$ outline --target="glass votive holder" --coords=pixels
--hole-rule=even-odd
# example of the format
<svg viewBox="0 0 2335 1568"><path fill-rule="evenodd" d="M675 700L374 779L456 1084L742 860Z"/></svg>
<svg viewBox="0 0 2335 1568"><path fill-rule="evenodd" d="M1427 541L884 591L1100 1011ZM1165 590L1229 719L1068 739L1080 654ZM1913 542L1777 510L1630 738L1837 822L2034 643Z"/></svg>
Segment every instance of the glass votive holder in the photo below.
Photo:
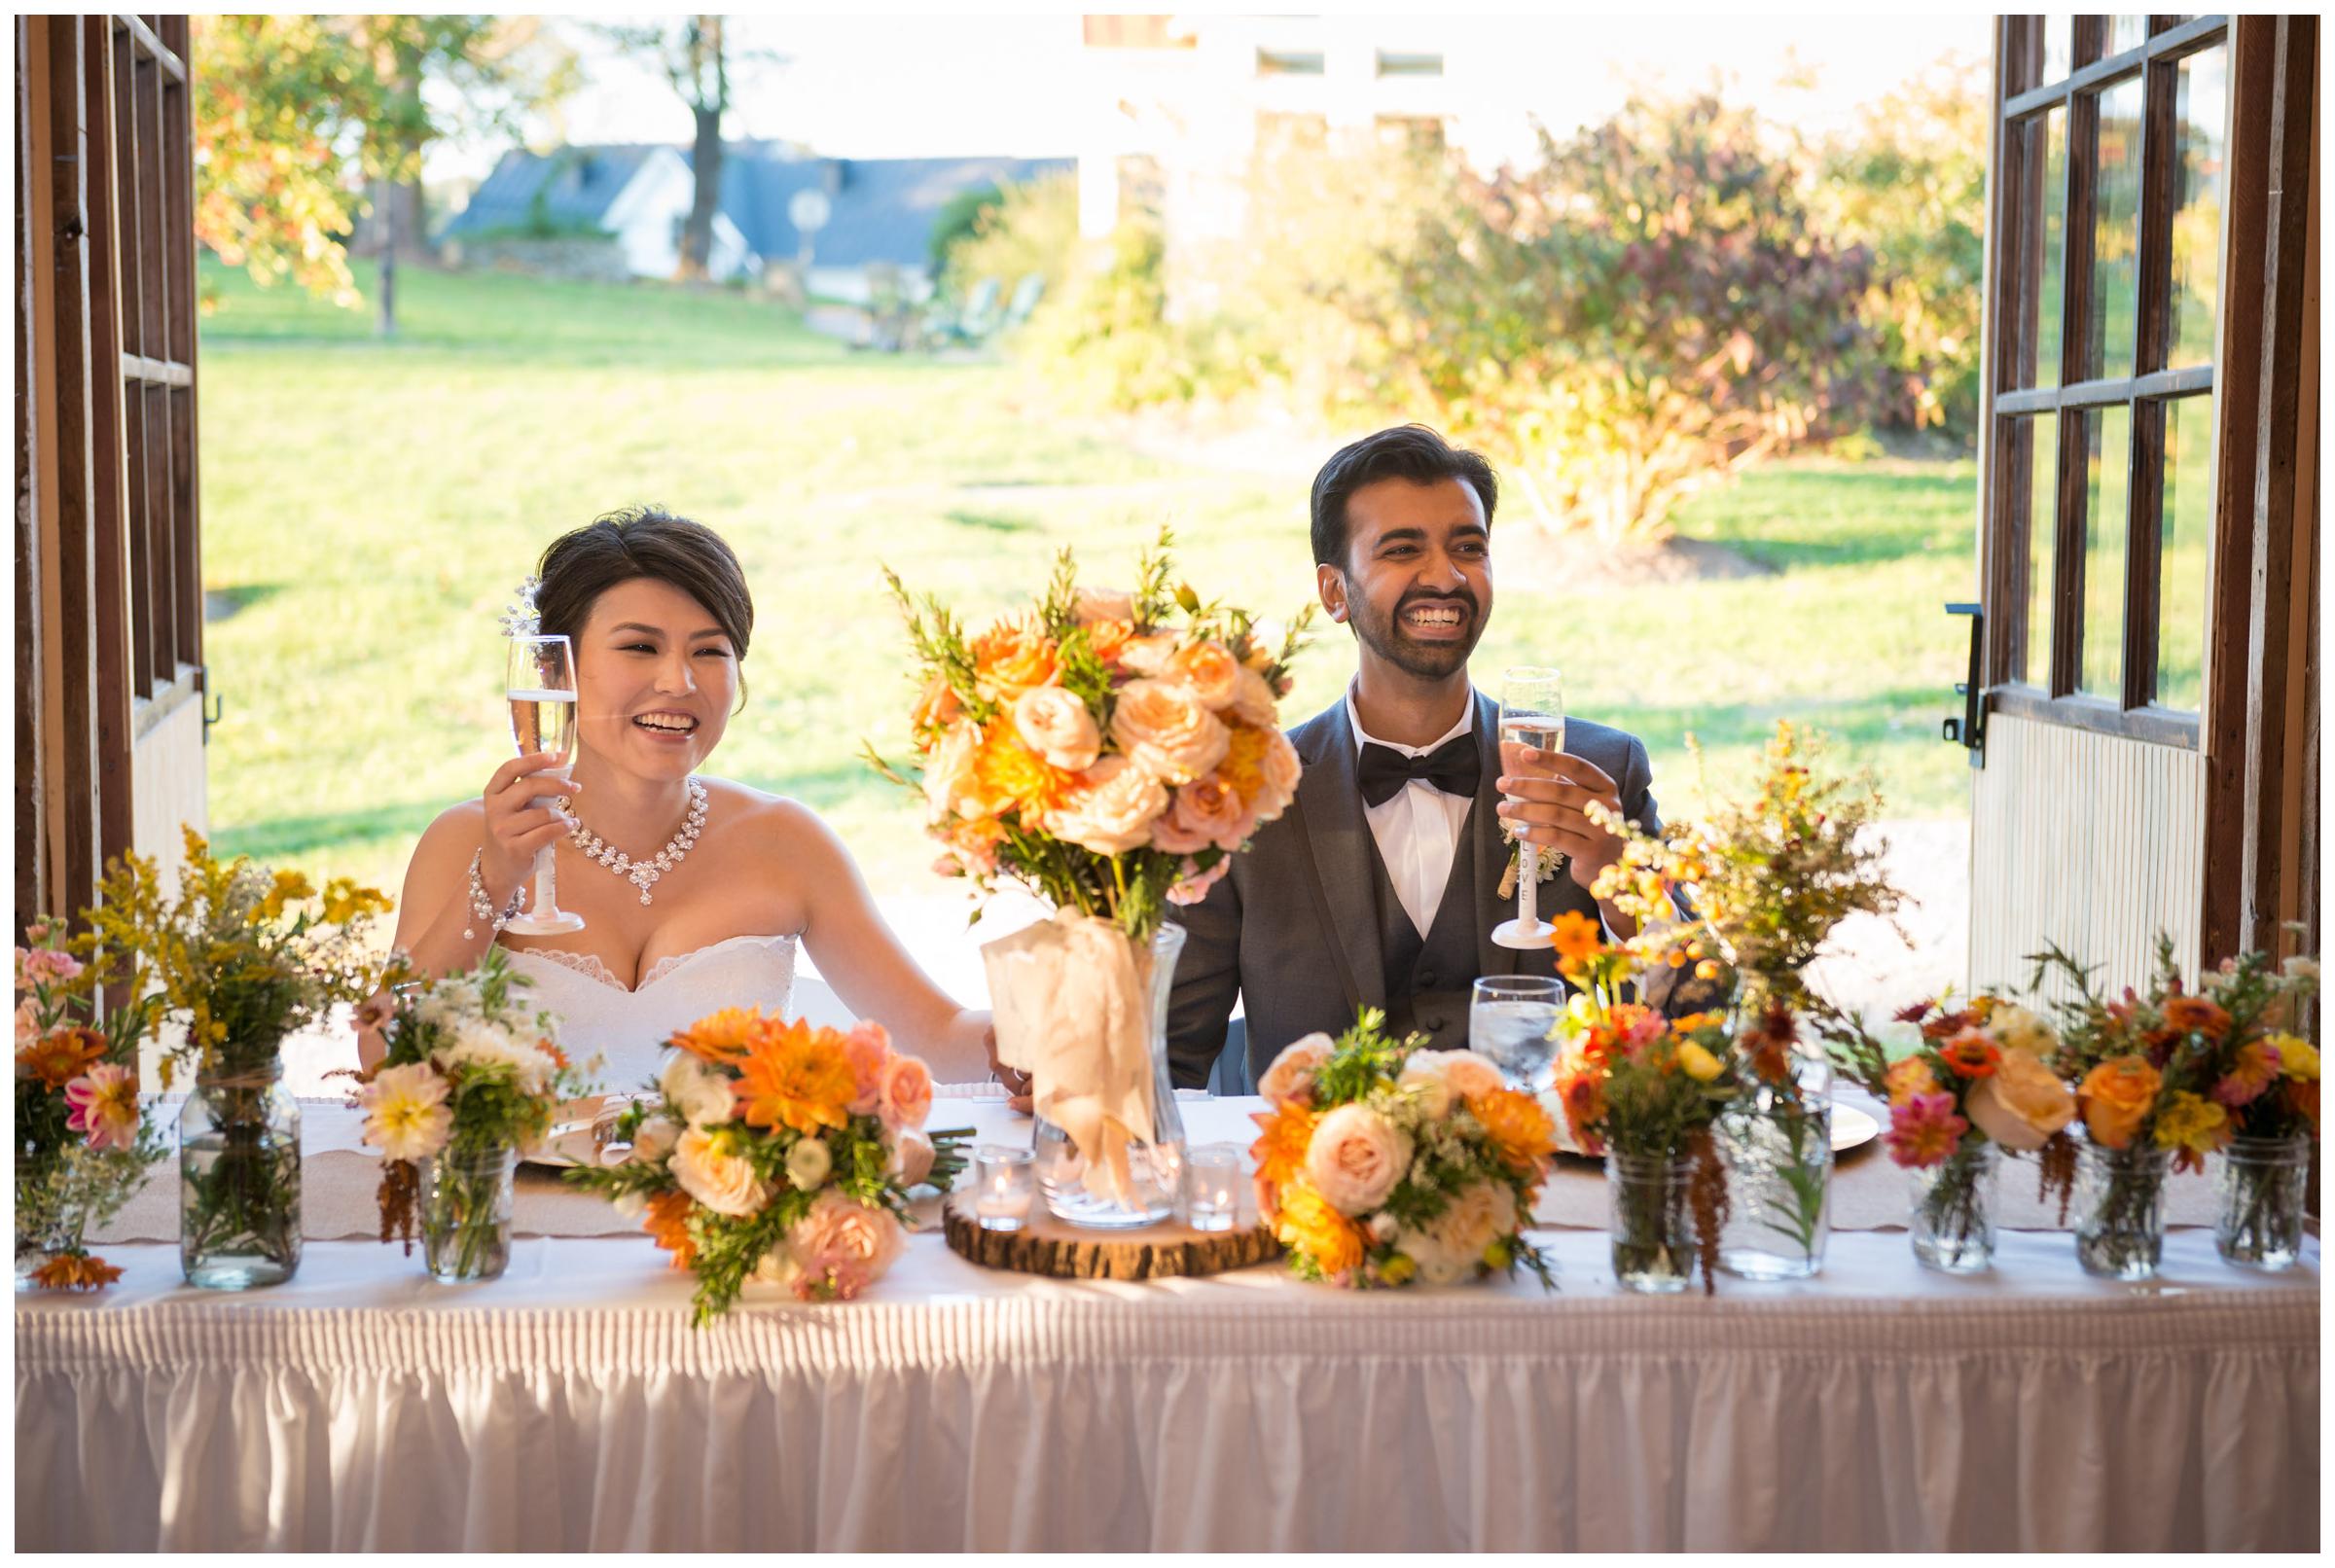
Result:
<svg viewBox="0 0 2335 1568"><path fill-rule="evenodd" d="M1032 1149L991 1144L976 1148L973 1166L976 1220L983 1229L1016 1232L1026 1228L1035 1195L1034 1158Z"/></svg>
<svg viewBox="0 0 2335 1568"><path fill-rule="evenodd" d="M1196 1230L1209 1232L1233 1230L1237 1223L1243 1178L1241 1149L1236 1144L1213 1144L1189 1151L1186 1160L1188 1176L1188 1224Z"/></svg>

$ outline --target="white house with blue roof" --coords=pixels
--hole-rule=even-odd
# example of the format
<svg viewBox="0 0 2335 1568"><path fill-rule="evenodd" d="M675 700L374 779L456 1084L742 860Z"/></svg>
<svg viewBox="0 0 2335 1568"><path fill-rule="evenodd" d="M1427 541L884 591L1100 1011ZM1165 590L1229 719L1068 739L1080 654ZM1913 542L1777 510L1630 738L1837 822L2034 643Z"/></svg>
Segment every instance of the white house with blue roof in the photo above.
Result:
<svg viewBox="0 0 2335 1568"><path fill-rule="evenodd" d="M850 160L809 156L770 144L740 142L727 147L708 272L717 279L762 276L772 266L808 264L804 282L813 295L862 302L870 300L877 272L887 270L905 292L917 298L930 290L930 243L936 223L950 200L965 191L1019 182L1074 167L1072 160L994 158ZM517 150L507 153L440 235L454 241L496 234L607 232L620 247L629 271L639 277L671 277L678 268L680 236L695 195L688 149L638 144L566 147L545 155ZM814 234L796 228L789 210L797 194L812 188L826 196L829 216Z"/></svg>

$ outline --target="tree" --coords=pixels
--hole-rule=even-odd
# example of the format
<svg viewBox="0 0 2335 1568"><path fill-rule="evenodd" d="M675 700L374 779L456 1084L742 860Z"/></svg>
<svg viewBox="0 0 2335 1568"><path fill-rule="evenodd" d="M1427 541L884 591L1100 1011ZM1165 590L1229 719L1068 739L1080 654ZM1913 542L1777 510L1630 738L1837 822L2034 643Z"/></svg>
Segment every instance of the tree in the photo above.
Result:
<svg viewBox="0 0 2335 1568"><path fill-rule="evenodd" d="M719 204L724 144L722 123L731 102L733 55L726 39L724 16L691 15L672 25L608 25L601 30L622 48L659 66L691 111L694 119L692 168L694 177L693 204L683 230L677 276L685 280L703 280L709 275L713 227Z"/></svg>
<svg viewBox="0 0 2335 1568"><path fill-rule="evenodd" d="M1455 434L1502 459L1547 526L1590 529L1607 543L1666 538L1671 510L1698 487L1770 454L1859 423L1875 390L1873 336L1858 314L1873 273L1871 252L1828 238L1808 202L1809 170L1796 142L1707 94L1676 105L1634 100L1610 122L1560 145L1543 133L1538 166L1483 179L1455 170L1454 200L1417 212L1417 232L1401 235L1402 288L1362 297L1398 348L1386 362Z"/></svg>
<svg viewBox="0 0 2335 1568"><path fill-rule="evenodd" d="M344 254L362 194L369 189L384 233L378 304L379 330L394 334L398 203L388 194L417 180L426 147L457 125L517 130L521 113L557 98L573 85L573 61L546 45L533 19L472 16L199 17L196 22L198 236L232 265L244 265L264 283L289 277L350 307L358 302ZM437 87L443 108L432 107L427 87Z"/></svg>

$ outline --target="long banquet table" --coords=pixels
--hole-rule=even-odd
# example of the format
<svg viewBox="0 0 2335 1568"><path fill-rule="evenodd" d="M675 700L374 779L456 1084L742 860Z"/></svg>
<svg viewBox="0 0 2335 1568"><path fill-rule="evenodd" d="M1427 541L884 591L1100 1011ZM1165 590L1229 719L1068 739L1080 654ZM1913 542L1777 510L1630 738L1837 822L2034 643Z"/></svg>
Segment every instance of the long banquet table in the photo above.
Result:
<svg viewBox="0 0 2335 1568"><path fill-rule="evenodd" d="M441 1288L394 1246L314 1241L291 1285L232 1298L183 1288L171 1245L107 1245L125 1279L98 1298L18 1298L16 1321L18 1547L21 1550L1043 1550L1820 1549L2316 1550L2318 1543L2318 1249L2284 1276L2227 1268L2194 1227L2170 1233L2162 1277L2136 1287L2084 1277L2064 1233L2004 1231L1993 1274L1957 1280L1917 1269L1901 1229L1837 1232L1820 1279L1655 1301L1618 1293L1599 1230L1543 1230L1561 1280L1348 1296L1264 1267L1211 1279L1119 1283L1047 1281L977 1269L925 1233L868 1300L804 1306L764 1288L711 1331L689 1328L687 1280L637 1235L523 1238L503 1280Z"/></svg>

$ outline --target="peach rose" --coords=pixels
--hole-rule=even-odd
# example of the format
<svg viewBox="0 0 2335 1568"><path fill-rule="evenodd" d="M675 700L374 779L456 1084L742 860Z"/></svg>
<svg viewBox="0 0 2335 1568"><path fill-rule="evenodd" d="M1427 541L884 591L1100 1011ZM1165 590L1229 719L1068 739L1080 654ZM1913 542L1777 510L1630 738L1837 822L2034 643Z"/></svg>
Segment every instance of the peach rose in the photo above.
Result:
<svg viewBox="0 0 2335 1568"><path fill-rule="evenodd" d="M1126 668L1139 675L1154 676L1164 675L1180 644L1173 633L1156 632L1148 635L1127 639L1119 654L1120 661Z"/></svg>
<svg viewBox="0 0 2335 1568"><path fill-rule="evenodd" d="M1022 739L1051 766L1075 773L1093 765L1100 751L1100 734L1082 697L1057 685L1026 690L1013 701L1013 720Z"/></svg>
<svg viewBox="0 0 2335 1568"><path fill-rule="evenodd" d="M1191 855L1210 846L1236 851L1253 832L1254 822L1238 791L1213 772L1183 785L1174 792L1168 810L1153 827L1152 846L1172 854Z"/></svg>
<svg viewBox="0 0 2335 1568"><path fill-rule="evenodd" d="M1331 1110L1315 1128L1305 1161L1305 1178L1331 1207L1349 1218L1365 1214L1383 1202L1409 1169L1413 1154L1412 1139L1385 1117L1364 1105L1349 1103Z"/></svg>
<svg viewBox="0 0 2335 1568"><path fill-rule="evenodd" d="M2085 1077L2079 1091L2086 1127L2094 1141L2109 1149L2129 1148L2154 1102L2162 1083L2160 1072L2139 1055L2123 1055L2101 1062Z"/></svg>
<svg viewBox="0 0 2335 1568"><path fill-rule="evenodd" d="M1233 701L1240 667L1221 642L1210 639L1196 642L1177 651L1168 660L1165 675L1185 685L1210 710L1221 710Z"/></svg>
<svg viewBox="0 0 2335 1568"><path fill-rule="evenodd" d="M1270 687L1258 671L1243 666L1236 673L1232 695L1224 709L1231 717L1255 728L1270 731L1277 729L1277 703Z"/></svg>
<svg viewBox="0 0 2335 1568"><path fill-rule="evenodd" d="M1421 1065L1431 1067L1457 1096L1467 1098L1487 1094L1506 1087L1498 1067L1488 1058L1470 1050L1423 1051L1414 1052L1406 1066Z"/></svg>
<svg viewBox="0 0 2335 1568"><path fill-rule="evenodd" d="M920 1128L928 1116L933 1096L932 1078L926 1065L918 1056L894 1054L883 1068L878 1113L886 1126L894 1129Z"/></svg>
<svg viewBox="0 0 2335 1568"><path fill-rule="evenodd" d="M1002 619L971 641L969 650L974 661L976 691L988 700L1005 704L1029 688L1054 684L1060 678L1056 645L1036 615L1026 614Z"/></svg>
<svg viewBox="0 0 2335 1568"><path fill-rule="evenodd" d="M1176 879L1164 894L1168 903L1179 906L1188 906L1203 902L1210 889L1232 870L1232 858L1228 853L1204 872L1200 869L1196 860L1188 857L1182 861Z"/></svg>
<svg viewBox="0 0 2335 1568"><path fill-rule="evenodd" d="M743 1218L756 1214L768 1203L771 1194L767 1186L756 1178L751 1163L745 1158L723 1152L718 1134L695 1125L684 1131L676 1141L667 1166L683 1190L705 1208L727 1216Z"/></svg>
<svg viewBox="0 0 2335 1568"><path fill-rule="evenodd" d="M1078 624L1089 627L1104 623L1132 623L1134 612L1132 593L1125 590L1080 588L1074 593L1073 616Z"/></svg>
<svg viewBox="0 0 2335 1568"><path fill-rule="evenodd" d="M945 676L935 675L926 686L912 713L912 730L918 731L946 727L962 715L961 703Z"/></svg>
<svg viewBox="0 0 2335 1568"><path fill-rule="evenodd" d="M1262 794L1250 802L1260 824L1275 820L1293 800L1302 771L1301 761L1285 734L1277 730L1268 730L1258 766L1263 784Z"/></svg>
<svg viewBox="0 0 2335 1568"><path fill-rule="evenodd" d="M1049 833L1099 854L1118 854L1143 846L1149 841L1153 824L1168 806L1168 794L1157 778L1123 756L1106 756L1073 778L1066 800L1045 819Z"/></svg>
<svg viewBox="0 0 2335 1568"><path fill-rule="evenodd" d="M897 1219L882 1209L866 1207L836 1188L824 1190L787 1238L787 1248L803 1272L793 1283L797 1295L807 1300L850 1300L881 1276L905 1248L905 1237Z"/></svg>
<svg viewBox="0 0 2335 1568"><path fill-rule="evenodd" d="M922 783L929 809L929 820L936 825L952 815L975 819L992 814L993 808L981 788L978 766L983 741L982 730L969 718L960 718L947 728L925 761Z"/></svg>
<svg viewBox="0 0 2335 1568"><path fill-rule="evenodd" d="M2009 1150L2035 1151L2073 1120L2076 1109L2074 1097L2031 1051L2022 1048L2006 1049L1994 1076L1979 1081L1967 1094L1964 1109L1968 1120L1991 1140Z"/></svg>
<svg viewBox="0 0 2335 1568"><path fill-rule="evenodd" d="M1128 757L1163 782L1178 785L1206 773L1225 758L1231 733L1186 686L1166 680L1137 679L1121 690L1111 723L1111 735Z"/></svg>
<svg viewBox="0 0 2335 1568"><path fill-rule="evenodd" d="M1288 1104L1311 1105L1313 1077L1334 1049L1334 1041L1325 1033L1315 1031L1281 1049L1259 1081L1258 1093L1276 1106Z"/></svg>
<svg viewBox="0 0 2335 1568"><path fill-rule="evenodd" d="M906 1187L914 1187L925 1181L930 1174L936 1154L933 1143L922 1131L905 1127L897 1135L887 1166L888 1173Z"/></svg>
<svg viewBox="0 0 2335 1568"><path fill-rule="evenodd" d="M844 1054L853 1074L854 1094L846 1109L853 1115L876 1114L880 1103L885 1071L892 1057L886 1031L879 1024L864 1022L847 1032L844 1044Z"/></svg>

